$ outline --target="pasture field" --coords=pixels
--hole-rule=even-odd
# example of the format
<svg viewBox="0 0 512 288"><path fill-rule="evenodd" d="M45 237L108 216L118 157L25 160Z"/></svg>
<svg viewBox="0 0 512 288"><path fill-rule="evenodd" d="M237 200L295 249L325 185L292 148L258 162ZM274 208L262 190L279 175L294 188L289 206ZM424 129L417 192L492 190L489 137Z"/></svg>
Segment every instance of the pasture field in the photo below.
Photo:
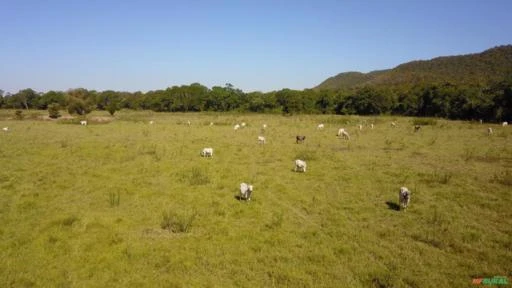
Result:
<svg viewBox="0 0 512 288"><path fill-rule="evenodd" d="M512 127L435 119L415 133L412 118L320 115L186 114L120 111L113 118L100 111L88 115L89 125L80 126L78 119L40 120L37 111L25 112L25 120L14 120L14 111L0 111L0 127L10 127L0 133L0 286L5 287L474 287L473 278L504 276L512 282ZM407 186L412 193L410 205L406 212L396 210L400 186ZM241 181L254 184L254 192L250 203L236 199ZM307 173L294 173L294 159L307 160ZM214 148L213 159L202 158L199 153L205 146ZM351 134L349 142L334 136L342 126ZM232 125L246 121L248 127L235 132ZM304 144L295 144L295 135L306 135ZM373 131L366 124L361 132L356 126L361 123L375 123ZM259 146L257 135L265 135L267 143ZM318 123L325 123L325 130L316 130ZM487 136L487 127L493 127L494 135ZM391 128L390 121L397 121L399 127ZM269 127L262 133L261 128L265 122Z"/></svg>

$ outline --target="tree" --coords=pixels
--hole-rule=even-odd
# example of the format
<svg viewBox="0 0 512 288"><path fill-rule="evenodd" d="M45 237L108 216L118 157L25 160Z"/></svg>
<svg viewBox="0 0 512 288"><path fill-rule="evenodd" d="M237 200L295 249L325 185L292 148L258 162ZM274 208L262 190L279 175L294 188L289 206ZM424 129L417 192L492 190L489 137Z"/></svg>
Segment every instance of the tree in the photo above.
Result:
<svg viewBox="0 0 512 288"><path fill-rule="evenodd" d="M0 108L2 108L4 104L5 100L4 102L4 91L0 89Z"/></svg>
<svg viewBox="0 0 512 288"><path fill-rule="evenodd" d="M83 88L78 88L76 89L71 89L66 92L67 96L67 100L68 106L67 108L69 113L72 114L84 115L90 113L93 109L95 105L95 101L96 91L89 91Z"/></svg>
<svg viewBox="0 0 512 288"><path fill-rule="evenodd" d="M56 103L60 105L61 107L65 107L66 105L66 98L64 93L60 91L49 91L46 93L42 94L42 95L39 99L37 106L38 109L46 110L48 108L49 104Z"/></svg>
<svg viewBox="0 0 512 288"><path fill-rule="evenodd" d="M21 90L17 93L8 98L8 103L10 107L17 109L27 109L32 108L35 106L38 96L38 94L33 90L29 88L27 89Z"/></svg>
<svg viewBox="0 0 512 288"><path fill-rule="evenodd" d="M74 114L83 115L90 113L92 111L92 107L89 105L87 105L85 101L81 99L77 98L70 98L68 101L68 105L67 109L70 114Z"/></svg>

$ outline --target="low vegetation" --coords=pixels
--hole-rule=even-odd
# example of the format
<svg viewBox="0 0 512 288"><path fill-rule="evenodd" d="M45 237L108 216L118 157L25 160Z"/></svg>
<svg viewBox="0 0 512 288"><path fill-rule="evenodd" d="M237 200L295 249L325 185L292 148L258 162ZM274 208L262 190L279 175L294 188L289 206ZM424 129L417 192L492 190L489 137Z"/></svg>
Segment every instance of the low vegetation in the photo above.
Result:
<svg viewBox="0 0 512 288"><path fill-rule="evenodd" d="M0 134L0 260L0 282L10 287L471 287L473 278L512 277L512 199L510 179L512 166L512 128L499 125L433 119L415 134L413 127L415 118L320 115L280 116L276 115L196 113L168 113L117 111L113 116L106 111L94 111L85 116L71 115L61 110L59 119L49 120L47 111L23 110L24 120L14 119L15 110L0 110L0 123L10 131ZM406 212L398 210L398 190L405 185L411 192L411 201ZM241 181L255 185L250 202L237 200ZM307 173L293 173L295 158L307 159ZM204 146L215 148L215 156L209 159L199 155ZM334 136L342 126L351 134L350 141ZM303 144L295 144L295 135L307 135ZM232 125L246 121L247 127L234 131ZM267 144L258 144L257 135L266 136ZM86 118L90 124L82 127L76 118ZM486 135L490 125L500 137ZM326 123L323 130L316 129L318 123ZM397 127L391 127L391 121L397 121ZM263 122L269 126L262 132Z"/></svg>

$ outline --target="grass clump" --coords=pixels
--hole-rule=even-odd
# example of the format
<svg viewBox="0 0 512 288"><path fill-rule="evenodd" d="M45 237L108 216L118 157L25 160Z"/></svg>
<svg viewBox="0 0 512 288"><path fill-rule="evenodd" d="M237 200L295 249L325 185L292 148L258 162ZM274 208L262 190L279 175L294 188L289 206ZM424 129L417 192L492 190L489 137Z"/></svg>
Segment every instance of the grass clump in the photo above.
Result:
<svg viewBox="0 0 512 288"><path fill-rule="evenodd" d="M163 211L162 220L160 225L162 229L167 230L174 233L189 233L197 214L196 212L190 213L179 213L173 210Z"/></svg>
<svg viewBox="0 0 512 288"><path fill-rule="evenodd" d="M507 186L512 186L512 171L510 170L506 170L498 173L495 173L492 178L491 181L492 182L498 183Z"/></svg>
<svg viewBox="0 0 512 288"><path fill-rule="evenodd" d="M75 223L79 221L79 217L78 217L75 215L70 215L56 221L54 223L60 226L66 227L70 227Z"/></svg>
<svg viewBox="0 0 512 288"><path fill-rule="evenodd" d="M449 172L445 172L437 170L434 171L430 173L423 174L424 180L427 184L448 184L450 181L453 175Z"/></svg>
<svg viewBox="0 0 512 288"><path fill-rule="evenodd" d="M120 193L118 192L110 192L109 195L109 201L110 207L118 207L120 204Z"/></svg>
<svg viewBox="0 0 512 288"><path fill-rule="evenodd" d="M184 182L188 182L191 186L196 186L209 184L210 183L210 179L206 170L199 167L192 167L188 172L184 172L181 176L181 180Z"/></svg>

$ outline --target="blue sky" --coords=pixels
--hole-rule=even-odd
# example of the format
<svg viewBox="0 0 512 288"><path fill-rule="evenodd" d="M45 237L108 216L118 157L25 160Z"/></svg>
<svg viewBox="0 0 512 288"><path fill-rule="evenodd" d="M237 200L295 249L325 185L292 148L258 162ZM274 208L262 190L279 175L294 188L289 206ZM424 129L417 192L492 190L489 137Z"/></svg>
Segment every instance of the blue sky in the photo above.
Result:
<svg viewBox="0 0 512 288"><path fill-rule="evenodd" d="M512 0L416 0L292 1L211 1L93 0L87 1L63 0L0 0L0 89L13 93L26 87L42 92L82 87L90 90L146 91L198 82L208 87L221 86L230 83L246 92L257 91L265 92L287 88L300 90L313 87L327 78L346 71L359 71L364 72L392 68L404 62L441 56L475 53L500 45L512 44Z"/></svg>

